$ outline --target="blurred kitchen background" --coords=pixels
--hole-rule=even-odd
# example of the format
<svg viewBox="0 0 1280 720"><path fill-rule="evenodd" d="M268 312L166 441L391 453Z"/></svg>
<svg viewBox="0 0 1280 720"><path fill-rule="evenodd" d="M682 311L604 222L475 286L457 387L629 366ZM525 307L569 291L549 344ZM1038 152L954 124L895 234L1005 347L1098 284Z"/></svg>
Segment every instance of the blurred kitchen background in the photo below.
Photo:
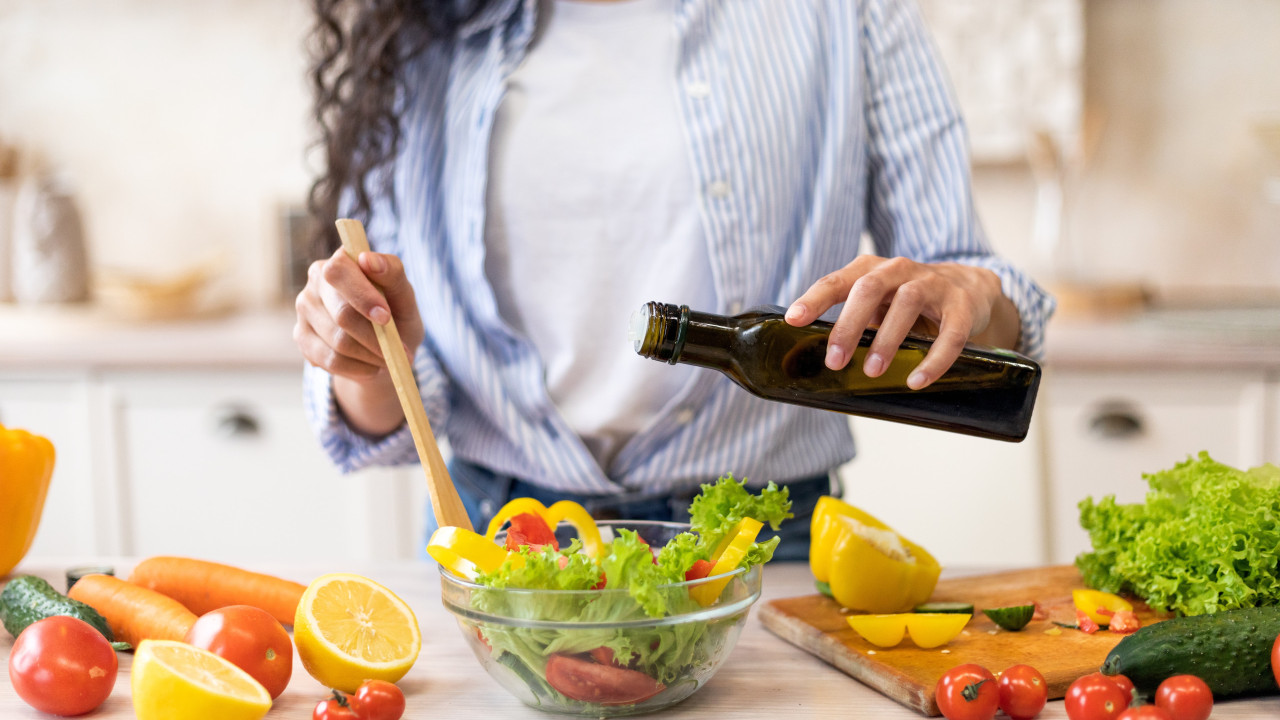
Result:
<svg viewBox="0 0 1280 720"><path fill-rule="evenodd" d="M0 0L0 423L46 434L59 448L58 467L34 556L189 554L224 560L416 557L425 498L417 468L337 475L321 456L302 415L291 305L308 258L299 241L300 209L314 168L304 45L311 12L304 0ZM970 124L977 203L993 245L1058 293L1035 428L1027 442L1013 446L855 419L861 456L843 470L847 496L952 564L1015 565L1068 561L1088 543L1075 524L1075 503L1089 494L1141 500L1144 473L1164 469L1200 450L1242 467L1280 460L1280 17L1277 0L922 0Z"/></svg>

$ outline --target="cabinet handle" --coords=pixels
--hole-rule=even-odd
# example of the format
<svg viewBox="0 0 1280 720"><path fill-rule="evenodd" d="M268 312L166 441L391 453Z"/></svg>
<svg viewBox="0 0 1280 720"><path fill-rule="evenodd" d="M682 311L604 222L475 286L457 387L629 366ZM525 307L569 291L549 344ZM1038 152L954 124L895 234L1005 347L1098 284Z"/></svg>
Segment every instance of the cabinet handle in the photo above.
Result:
<svg viewBox="0 0 1280 720"><path fill-rule="evenodd" d="M1109 403L1102 406L1095 412L1088 422L1089 431L1096 437L1105 440L1124 440L1139 436L1145 432L1145 424L1141 416L1134 408L1126 403Z"/></svg>
<svg viewBox="0 0 1280 720"><path fill-rule="evenodd" d="M260 423L256 416L246 409L240 408L223 408L216 413L214 424L217 434L227 439L244 439L258 436L260 432Z"/></svg>

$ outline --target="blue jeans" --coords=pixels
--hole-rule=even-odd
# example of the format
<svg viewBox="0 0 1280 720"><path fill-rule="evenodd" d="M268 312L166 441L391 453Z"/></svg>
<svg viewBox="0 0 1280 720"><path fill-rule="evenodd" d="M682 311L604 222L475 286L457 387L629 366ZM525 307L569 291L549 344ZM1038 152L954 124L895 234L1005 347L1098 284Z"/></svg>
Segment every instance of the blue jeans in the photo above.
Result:
<svg viewBox="0 0 1280 720"><path fill-rule="evenodd" d="M589 495L552 491L512 477L498 475L480 466L455 457L448 464L450 475L474 527L481 533L494 515L511 499L521 497L533 498L547 505L566 499L578 502L596 519L622 519L689 522L688 508L698 489L659 494L634 493L610 495ZM766 527L759 539L763 541L776 535L782 538L773 559L784 561L808 561L811 516L818 499L824 495L842 495L840 483L833 473L786 482L794 517L783 522L776 532ZM425 538L429 539L438 525L428 502Z"/></svg>

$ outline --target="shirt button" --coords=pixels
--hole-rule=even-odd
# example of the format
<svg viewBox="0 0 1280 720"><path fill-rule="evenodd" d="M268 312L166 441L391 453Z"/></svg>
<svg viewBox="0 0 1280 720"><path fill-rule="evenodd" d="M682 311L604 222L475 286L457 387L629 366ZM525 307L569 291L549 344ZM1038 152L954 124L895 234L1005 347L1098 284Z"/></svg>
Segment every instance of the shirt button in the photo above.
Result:
<svg viewBox="0 0 1280 720"><path fill-rule="evenodd" d="M691 409L686 408L679 411L676 416L676 422L682 425L686 425L692 421L694 414Z"/></svg>
<svg viewBox="0 0 1280 720"><path fill-rule="evenodd" d="M711 88L708 83L700 81L693 81L686 84L686 91L689 97L697 99L707 98L711 93Z"/></svg>
<svg viewBox="0 0 1280 720"><path fill-rule="evenodd" d="M727 181L720 180L710 183L707 188L708 193L712 198L722 199L728 197L731 192L731 187Z"/></svg>

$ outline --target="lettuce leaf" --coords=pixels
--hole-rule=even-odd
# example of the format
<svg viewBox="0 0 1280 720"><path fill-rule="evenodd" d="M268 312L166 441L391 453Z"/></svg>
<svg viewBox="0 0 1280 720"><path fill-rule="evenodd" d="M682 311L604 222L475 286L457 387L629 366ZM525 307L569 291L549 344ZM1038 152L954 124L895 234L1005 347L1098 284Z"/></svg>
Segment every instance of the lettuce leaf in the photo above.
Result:
<svg viewBox="0 0 1280 720"><path fill-rule="evenodd" d="M701 537L704 544L714 549L727 533L731 531L742 518L751 517L765 524L776 531L783 520L794 517L790 510L789 490L771 482L756 495L745 487L746 480L737 481L731 473L722 477L714 484L703 484L699 495L693 500L689 510L691 530Z"/></svg>
<svg viewBox="0 0 1280 720"><path fill-rule="evenodd" d="M1090 496L1079 503L1081 526L1089 532L1093 550L1076 557L1086 585L1108 592L1130 592L1144 599L1154 609L1186 615L1208 614L1236 608L1280 604L1280 468L1269 464L1243 471L1213 460L1206 451L1170 469L1143 476L1150 488L1144 504L1117 504L1113 495L1095 502Z"/></svg>

